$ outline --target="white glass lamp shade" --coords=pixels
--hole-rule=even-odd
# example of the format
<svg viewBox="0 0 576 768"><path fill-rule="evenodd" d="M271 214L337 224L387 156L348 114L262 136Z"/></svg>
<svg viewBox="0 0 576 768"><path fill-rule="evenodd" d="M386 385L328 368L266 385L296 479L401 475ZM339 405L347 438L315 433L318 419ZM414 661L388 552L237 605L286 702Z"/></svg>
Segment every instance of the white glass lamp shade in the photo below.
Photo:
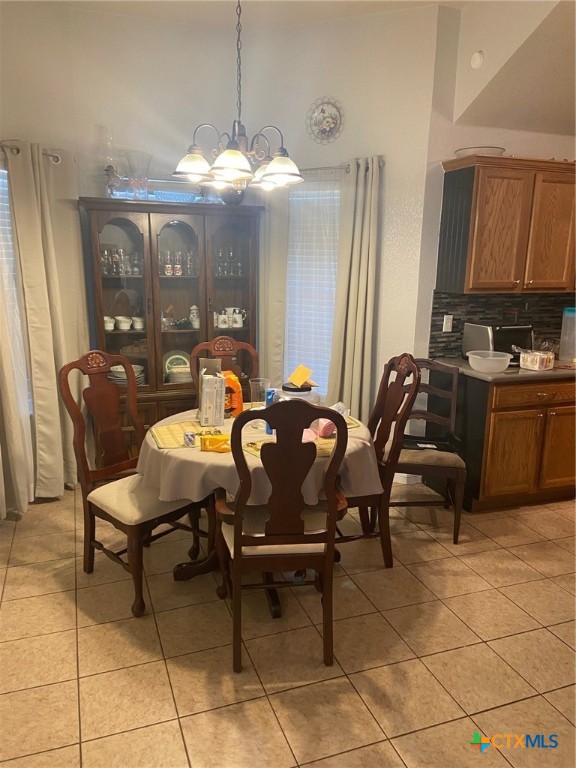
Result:
<svg viewBox="0 0 576 768"><path fill-rule="evenodd" d="M265 191L270 191L276 188L276 184L270 181L263 181L262 178L267 171L269 163L265 163L258 168L250 184L251 187L259 188Z"/></svg>
<svg viewBox="0 0 576 768"><path fill-rule="evenodd" d="M303 178L300 174L299 170L295 163L288 157L284 156L276 156L271 160L261 178L261 184L266 183L270 183L277 187L290 185L302 182Z"/></svg>
<svg viewBox="0 0 576 768"><path fill-rule="evenodd" d="M248 159L238 149L227 149L219 155L214 162L211 169L211 174L215 180L221 181L232 182L240 180L248 180L252 179L253 175Z"/></svg>
<svg viewBox="0 0 576 768"><path fill-rule="evenodd" d="M210 166L208 162L203 156L200 151L195 151L192 146L188 153L180 161L173 175L179 177L186 177L190 182L199 183L209 178Z"/></svg>
<svg viewBox="0 0 576 768"><path fill-rule="evenodd" d="M199 183L203 186L213 189L217 191L221 191L232 188L232 183L227 181L210 178Z"/></svg>

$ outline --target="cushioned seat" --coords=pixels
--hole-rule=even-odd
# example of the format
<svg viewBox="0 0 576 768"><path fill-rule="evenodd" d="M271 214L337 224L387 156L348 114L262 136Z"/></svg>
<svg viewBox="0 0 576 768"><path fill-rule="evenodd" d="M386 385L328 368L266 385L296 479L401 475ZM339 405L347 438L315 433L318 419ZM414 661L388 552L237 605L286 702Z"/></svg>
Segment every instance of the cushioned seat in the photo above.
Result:
<svg viewBox="0 0 576 768"><path fill-rule="evenodd" d="M428 466L432 465L437 466L465 469L465 462L457 453L453 453L431 449L402 449L400 453L399 462L400 465L407 464Z"/></svg>
<svg viewBox="0 0 576 768"><path fill-rule="evenodd" d="M157 492L143 487L142 478L138 475L132 475L100 486L87 495L87 500L116 519L128 525L135 525L162 516L189 504L189 500L163 501L158 501Z"/></svg>

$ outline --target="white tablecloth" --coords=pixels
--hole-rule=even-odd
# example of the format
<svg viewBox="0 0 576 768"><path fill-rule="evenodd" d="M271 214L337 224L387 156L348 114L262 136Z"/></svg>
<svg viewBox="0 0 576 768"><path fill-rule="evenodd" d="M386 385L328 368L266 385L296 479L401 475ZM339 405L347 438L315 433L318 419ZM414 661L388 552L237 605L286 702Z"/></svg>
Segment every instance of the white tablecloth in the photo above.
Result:
<svg viewBox="0 0 576 768"><path fill-rule="evenodd" d="M232 495L236 493L239 483L232 453L203 452L198 448L159 449L152 435L148 433L141 447L137 469L146 486L157 491L160 500L167 501L182 499L201 501L221 486ZM367 496L382 493L382 488L372 442L368 429L362 425L349 429L347 450L340 470L342 489L347 497ZM259 458L246 453L247 464L251 469L253 487L249 504L266 504L270 491L270 485ZM304 484L303 491L305 502L312 505L317 503L322 484L323 469L328 459L318 458ZM179 413L160 421L158 425L193 420L196 415L196 410ZM262 431L255 430L248 425L243 431L244 442L264 439L267 435ZM221 432L230 432L232 424L232 419L227 419Z"/></svg>

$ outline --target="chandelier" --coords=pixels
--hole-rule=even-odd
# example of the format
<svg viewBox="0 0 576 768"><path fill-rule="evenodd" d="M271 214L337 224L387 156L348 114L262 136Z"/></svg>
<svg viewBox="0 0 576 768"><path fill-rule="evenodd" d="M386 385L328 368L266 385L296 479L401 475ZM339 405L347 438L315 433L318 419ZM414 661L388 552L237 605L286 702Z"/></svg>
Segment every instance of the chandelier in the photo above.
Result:
<svg viewBox="0 0 576 768"><path fill-rule="evenodd" d="M228 190L244 190L247 186L260 188L267 191L301 182L303 179L295 163L291 160L285 147L282 132L276 126L268 125L261 128L254 136L249 145L245 127L241 121L242 104L241 97L241 15L242 11L240 0L238 0L236 8L237 22L236 26L237 36L237 118L233 122L232 133L221 132L212 123L201 123L194 129L192 144L188 149L187 153L179 162L173 176L221 191ZM211 150L212 164L211 166L197 141L197 134L205 128L216 134L216 146ZM272 156L271 131L280 143Z"/></svg>

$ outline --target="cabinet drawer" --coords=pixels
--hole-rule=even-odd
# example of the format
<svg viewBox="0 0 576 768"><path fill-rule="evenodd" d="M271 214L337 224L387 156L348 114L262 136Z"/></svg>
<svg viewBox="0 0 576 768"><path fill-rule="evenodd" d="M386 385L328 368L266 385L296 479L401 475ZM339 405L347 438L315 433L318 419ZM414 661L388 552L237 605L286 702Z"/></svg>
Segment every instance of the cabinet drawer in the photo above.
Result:
<svg viewBox="0 0 576 768"><path fill-rule="evenodd" d="M493 390L492 405L493 409L522 406L546 405L556 403L572 403L575 399L575 382L570 380L561 380L552 382L533 382L520 385L496 385Z"/></svg>

